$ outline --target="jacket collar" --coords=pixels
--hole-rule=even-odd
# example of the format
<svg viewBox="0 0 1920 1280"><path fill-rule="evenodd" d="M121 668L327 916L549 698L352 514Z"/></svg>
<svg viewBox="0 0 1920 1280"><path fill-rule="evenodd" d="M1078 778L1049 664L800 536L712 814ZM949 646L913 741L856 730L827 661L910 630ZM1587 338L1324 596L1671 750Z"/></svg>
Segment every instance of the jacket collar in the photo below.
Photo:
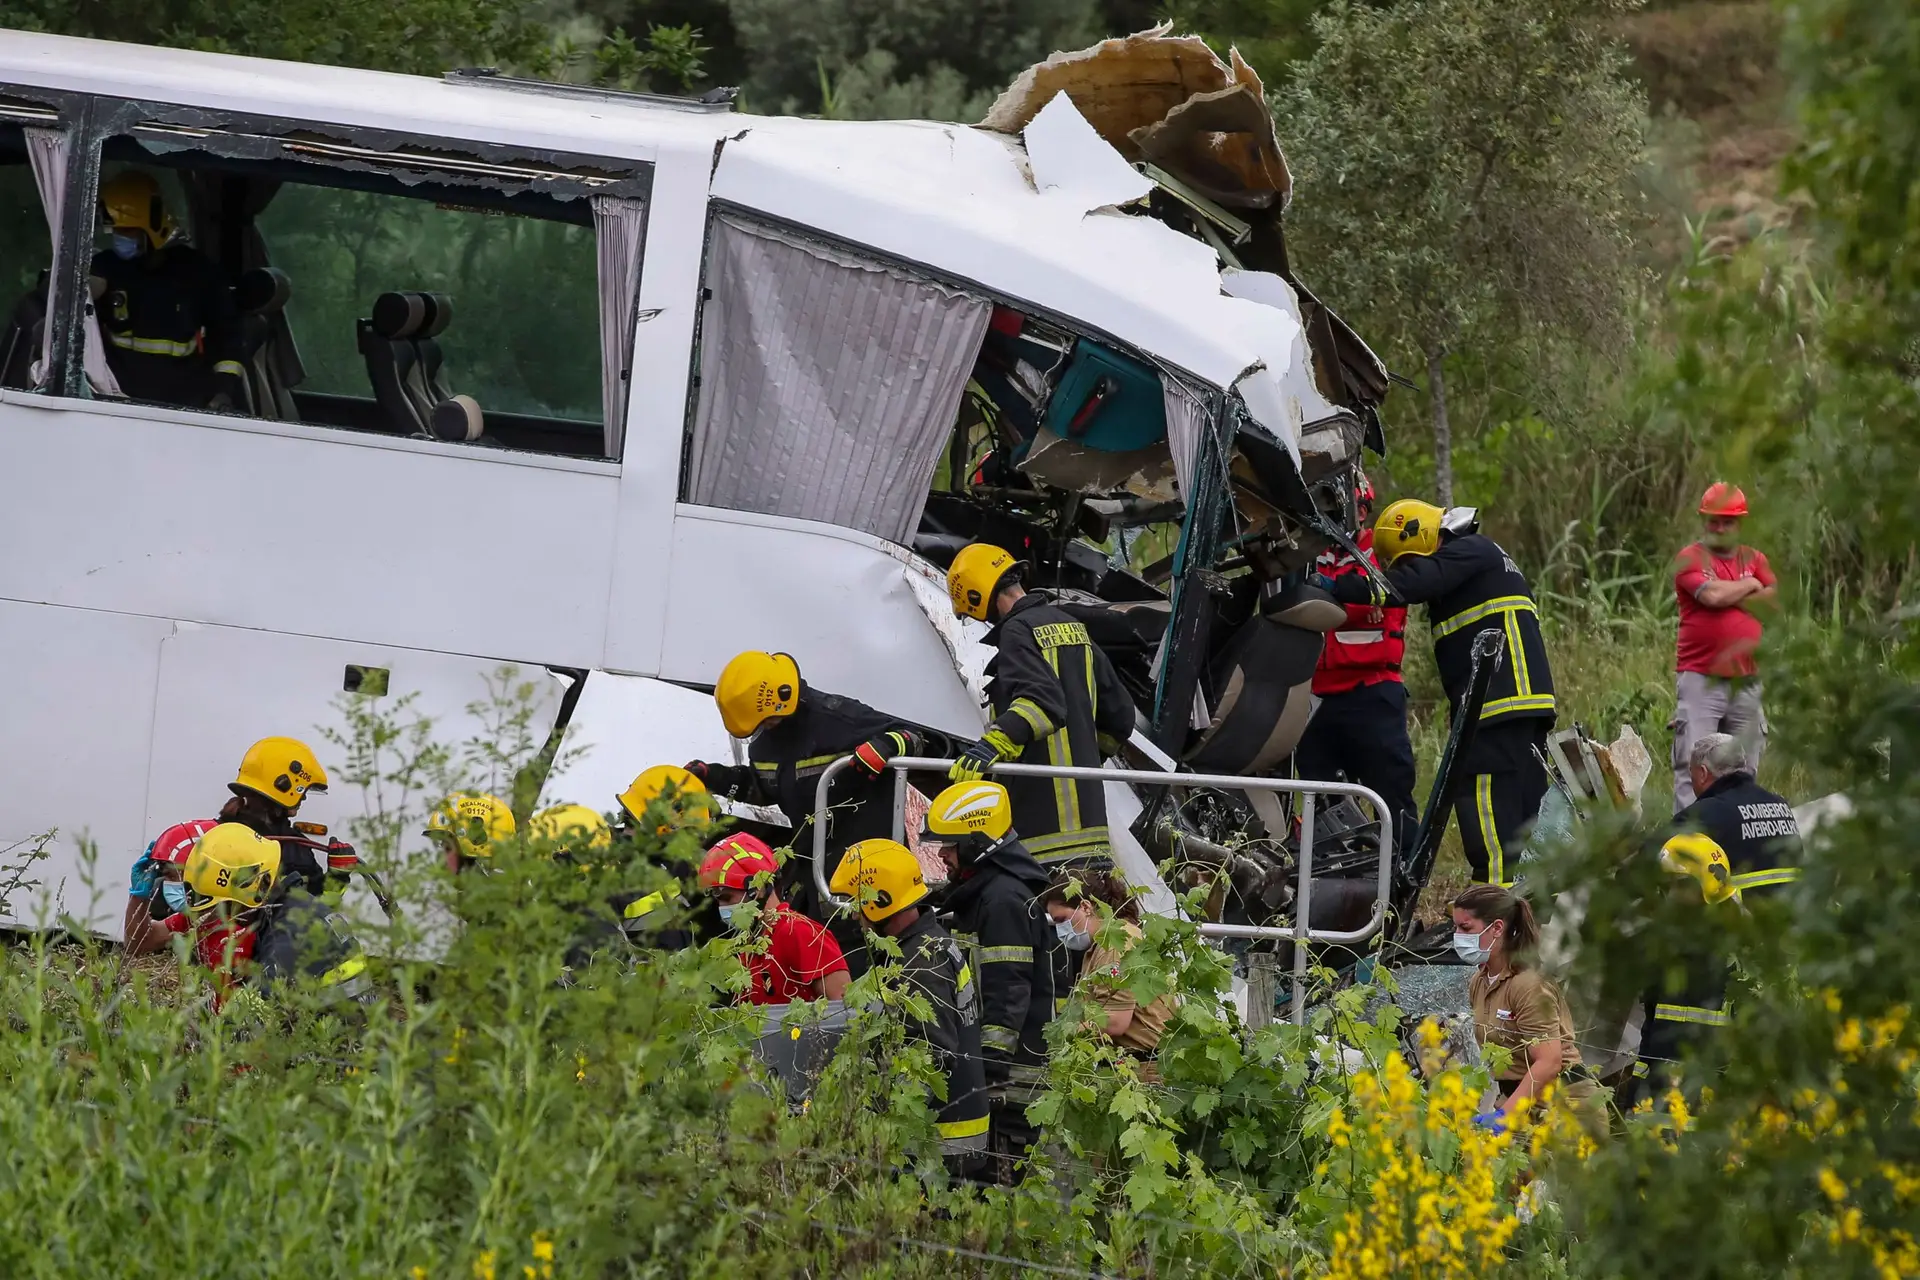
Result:
<svg viewBox="0 0 1920 1280"><path fill-rule="evenodd" d="M1717 780L1697 798L1704 799L1723 794L1754 784L1756 776L1743 770L1738 770Z"/></svg>

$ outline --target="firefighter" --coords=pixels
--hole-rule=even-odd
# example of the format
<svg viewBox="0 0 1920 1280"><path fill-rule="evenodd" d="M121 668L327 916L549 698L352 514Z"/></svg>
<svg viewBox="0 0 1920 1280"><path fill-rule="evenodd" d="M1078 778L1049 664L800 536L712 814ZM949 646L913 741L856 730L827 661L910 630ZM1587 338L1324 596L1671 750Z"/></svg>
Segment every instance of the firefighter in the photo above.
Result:
<svg viewBox="0 0 1920 1280"><path fill-rule="evenodd" d="M105 286L99 295L98 312L109 365L122 391L132 399L187 408L225 410L247 406L245 372L241 357L239 318L229 282L211 260L181 239L153 176L131 169L101 183L100 215L111 231L110 248L93 256L91 274Z"/></svg>
<svg viewBox="0 0 1920 1280"><path fill-rule="evenodd" d="M1316 706L1295 751L1296 777L1320 781L1346 780L1371 788L1383 798L1391 814L1396 849L1407 850L1417 821L1415 761L1407 727L1407 695L1401 671L1405 647L1406 607L1397 605L1360 603L1346 605L1347 623L1327 637L1311 683ZM1328 548L1316 561L1316 572L1330 580L1366 576L1364 565L1340 548ZM1356 515L1363 521L1372 519L1375 495L1371 482L1361 472L1355 486ZM1371 527L1361 529L1356 543L1366 559L1377 565Z"/></svg>
<svg viewBox="0 0 1920 1280"><path fill-rule="evenodd" d="M676 883L672 889L622 891L610 900L626 938L637 947L662 951L686 949L699 940L696 925L711 923L701 909L705 900L690 901L678 886L692 886L696 881L698 866L673 852L675 833L683 830L699 836L719 819L713 798L699 778L679 766L655 765L641 772L617 798L620 820L614 829L615 838L631 849L638 850L650 819L661 846L657 861Z"/></svg>
<svg viewBox="0 0 1920 1280"><path fill-rule="evenodd" d="M166 948L172 935L185 932L188 891L183 878L183 867L195 841L218 823L215 819L205 819L176 824L163 831L133 864L130 883L130 895L123 921L123 951L131 958Z"/></svg>
<svg viewBox="0 0 1920 1280"><path fill-rule="evenodd" d="M1548 782L1541 752L1556 715L1552 676L1529 584L1505 550L1478 531L1472 508L1457 508L1449 514L1428 503L1404 499L1389 505L1374 527L1373 553L1385 559L1386 594L1366 575L1318 576L1313 581L1344 604L1428 605L1436 663L1449 705L1456 709L1469 684L1473 641L1484 630L1504 633L1506 650L1480 714L1475 740L1459 765L1472 780L1454 800L1467 858L1476 880L1501 885L1511 884L1506 854L1522 844L1538 813Z"/></svg>
<svg viewBox="0 0 1920 1280"><path fill-rule="evenodd" d="M854 898L868 927L898 943L899 959L888 964L924 1001L931 1014L924 1021L909 1013L908 1035L927 1044L945 1080L945 1097L938 1100L937 1126L948 1170L956 1176L975 1176L986 1156L990 1124L988 1099L983 1072L980 1015L973 975L959 944L921 904L929 895L918 859L904 846L890 839L869 839L847 848L830 884L833 893Z"/></svg>
<svg viewBox="0 0 1920 1280"><path fill-rule="evenodd" d="M533 815L528 821L528 839L534 851L592 869L612 853L613 841L612 828L604 816L587 806L573 803L563 803L551 806Z"/></svg>
<svg viewBox="0 0 1920 1280"><path fill-rule="evenodd" d="M843 999L850 980L848 966L836 941L822 925L791 910L773 886L779 863L771 849L754 835L736 832L713 845L699 870L700 887L714 898L724 925L735 933L747 932L752 946L740 955L750 977L742 999L751 1004L788 1004L798 1000Z"/></svg>
<svg viewBox="0 0 1920 1280"><path fill-rule="evenodd" d="M949 882L937 897L938 909L949 918L954 935L968 950L980 992L984 1075L991 1106L990 1149L1010 1171L1037 1139L1037 1131L1026 1119L1026 1108L1040 1095L1046 1059L1045 1030L1055 1009L1054 952L1065 953L1042 903L1050 876L1020 842L1012 826L1011 804L1005 786L985 780L952 784L931 801L920 843L937 848L949 871Z"/></svg>
<svg viewBox="0 0 1920 1280"><path fill-rule="evenodd" d="M229 788L232 796L218 813L221 822L236 822L283 845L282 876L299 876L315 896L326 890L330 876L336 888L344 884L345 877L360 865L353 846L333 838L323 845L295 825L294 819L307 795L326 792L328 777L310 747L297 739L276 736L260 739L248 749Z"/></svg>
<svg viewBox="0 0 1920 1280"><path fill-rule="evenodd" d="M491 872L496 849L512 840L516 832L516 824L510 806L493 795L468 793L450 797L434 810L423 833L442 850L447 870L454 875L475 867Z"/></svg>
<svg viewBox="0 0 1920 1280"><path fill-rule="evenodd" d="M1727 732L1704 735L1694 743L1689 760L1690 781L1697 799L1676 818L1676 826L1710 836L1724 851L1731 867L1733 887L1741 893L1743 903L1752 905L1757 895L1768 895L1799 878L1803 853L1801 832L1791 806L1785 798L1757 784L1750 767L1751 752L1740 738Z"/></svg>
<svg viewBox="0 0 1920 1280"><path fill-rule="evenodd" d="M1638 1083L1659 1093L1679 1086L1684 1059L1730 1021L1727 993L1730 975L1730 962L1713 935L1720 919L1709 913L1675 971L1645 996L1640 1060L1633 1073ZM1659 854L1660 867L1675 878L1673 892L1701 905L1706 912L1743 910L1727 854L1712 838L1696 833L1680 833L1666 840Z"/></svg>
<svg viewBox="0 0 1920 1280"><path fill-rule="evenodd" d="M754 803L776 805L793 825L795 857L782 869L780 890L800 910L831 925L856 978L866 970L865 945L859 929L844 919L830 920L823 905L816 903L811 874L811 826L817 778L835 760L852 754L858 763L838 774L828 796L832 809L828 845L829 871L844 848L865 839L889 835L893 829L893 790L886 763L895 756L919 754L929 743L929 733L850 698L823 692L804 683L795 660L787 654L750 651L737 654L722 670L714 696L729 735L750 741L748 767L693 761L685 767L711 791Z"/></svg>
<svg viewBox="0 0 1920 1280"><path fill-rule="evenodd" d="M366 973L366 960L344 919L307 887L304 875L286 872L284 844L259 835L240 823L224 822L198 838L184 866L197 958L216 975L218 1004L243 985L262 990L304 978L315 981L327 1004L371 999Z"/></svg>
<svg viewBox="0 0 1920 1280"><path fill-rule="evenodd" d="M1026 593L1021 582L1024 565L1000 547L974 542L956 554L947 576L954 613L990 623L984 641L997 650L987 667L992 718L980 740L964 751L949 772L953 781L977 780L999 762L1064 766L1097 766L1117 752L1134 729L1135 707L1104 654L1092 643L1084 625L1040 595ZM1111 865L1103 788L1100 782L1040 777L1003 778L1012 801L1013 823L1028 850L1045 866L1082 865L1103 869Z"/></svg>

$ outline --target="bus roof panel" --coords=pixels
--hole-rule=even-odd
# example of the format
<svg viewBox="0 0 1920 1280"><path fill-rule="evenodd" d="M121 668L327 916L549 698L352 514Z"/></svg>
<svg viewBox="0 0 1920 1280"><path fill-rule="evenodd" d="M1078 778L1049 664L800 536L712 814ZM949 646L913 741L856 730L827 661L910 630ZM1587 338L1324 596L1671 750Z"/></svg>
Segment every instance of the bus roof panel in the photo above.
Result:
<svg viewBox="0 0 1920 1280"><path fill-rule="evenodd" d="M727 114L690 111L611 95L603 101L562 98L532 90L315 64L302 64L87 39L9 32L0 44L0 82L202 108L523 147L648 161L667 147L708 150L735 120Z"/></svg>

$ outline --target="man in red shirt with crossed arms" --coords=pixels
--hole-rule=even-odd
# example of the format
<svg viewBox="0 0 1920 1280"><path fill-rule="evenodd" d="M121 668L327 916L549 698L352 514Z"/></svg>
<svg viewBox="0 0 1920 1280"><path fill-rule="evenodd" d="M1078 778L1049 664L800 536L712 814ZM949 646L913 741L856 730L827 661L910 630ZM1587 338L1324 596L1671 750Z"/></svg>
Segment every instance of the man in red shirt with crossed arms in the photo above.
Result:
<svg viewBox="0 0 1920 1280"><path fill-rule="evenodd" d="M1407 730L1407 696L1401 673L1407 612L1406 607L1347 604L1345 625L1327 636L1311 685L1315 708L1294 754L1297 778L1321 781L1345 780L1374 789L1394 813L1393 836L1397 853L1405 850L1417 824L1415 761ZM1359 474L1355 489L1357 515L1362 527L1355 544L1372 561L1374 489L1364 474ZM1330 548L1317 559L1314 571L1332 578L1365 573L1361 565L1342 549Z"/></svg>
<svg viewBox="0 0 1920 1280"><path fill-rule="evenodd" d="M716 898L723 921L736 932L745 925L748 906L758 906L758 915L753 924L755 947L741 955L750 975L749 987L741 998L750 1004L787 1004L797 1000L842 999L850 981L848 965L836 940L822 925L792 910L771 887L778 864L770 847L749 833L736 833L721 840L710 849L699 870L699 883Z"/></svg>
<svg viewBox="0 0 1920 1280"><path fill-rule="evenodd" d="M1747 752L1747 773L1757 773L1767 728L1755 655L1764 629L1751 606L1772 601L1777 593L1775 578L1764 554L1739 542L1739 523L1749 512L1743 491L1721 481L1706 489L1698 509L1706 526L1701 540L1681 550L1675 562L1675 586L1679 609L1676 670L1677 708L1672 724L1675 813L1680 812L1695 801L1689 763L1693 745L1708 734L1727 733L1740 740Z"/></svg>

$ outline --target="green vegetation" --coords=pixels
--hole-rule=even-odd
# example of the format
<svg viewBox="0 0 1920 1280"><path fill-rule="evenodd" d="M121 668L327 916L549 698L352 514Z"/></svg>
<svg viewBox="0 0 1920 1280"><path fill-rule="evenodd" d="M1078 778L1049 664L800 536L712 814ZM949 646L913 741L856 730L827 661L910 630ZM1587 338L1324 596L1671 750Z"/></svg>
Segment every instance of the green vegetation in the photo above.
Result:
<svg viewBox="0 0 1920 1280"><path fill-rule="evenodd" d="M873 1009L804 1111L769 1095L750 1062L753 1023L715 998L736 970L728 946L593 968L556 985L574 911L618 884L662 884L658 847L585 879L530 852L460 905L445 965L391 965L376 1006L344 1022L293 997L247 1017L210 1017L192 968L169 961L133 980L106 948L33 939L10 948L1 971L0 1268L10 1275L196 1273L426 1276L1001 1274L1023 1263L1127 1275L1873 1277L1920 1274L1920 970L1909 941L1920 907L1908 850L1920 810L1920 703L1907 594L1920 522L1914 336L1920 323L1920 20L1887 0L1810 0L1776 16L1758 5L1681 6L1642 16L1599 5L1550 8L1565 24L1499 28L1581 73L1515 98L1465 102L1441 22L1522 18L1458 0L1331 8L1309 28L1301 5L1278 1L1187 8L1199 29L1257 45L1297 171L1298 269L1410 376L1428 374L1404 296L1364 276L1373 247L1413 245L1400 197L1335 190L1342 164L1391 184L1402 139L1457 162L1476 107L1499 101L1589 112L1513 191L1512 247L1583 253L1606 268L1604 325L1536 312L1487 239L1444 260L1474 292L1444 369L1456 501L1474 504L1538 585L1566 713L1603 733L1630 722L1654 749L1649 818L1661 817L1672 608L1666 568L1705 481L1726 474L1755 498L1751 533L1782 573L1783 614L1769 629L1770 779L1797 800L1845 786L1861 813L1818 843L1799 886L1711 925L1741 962L1732 1023L1689 1070L1688 1090L1592 1139L1556 1123L1498 1140L1471 1126L1472 1072L1405 1073L1393 1007L1356 987L1320 1005L1313 1031L1353 1047L1352 1062L1285 1026L1247 1030L1217 1007L1221 963L1178 922L1156 921L1126 976L1139 993L1183 992L1155 1086L1065 1024L1038 1115L1051 1129L1050 1172L1018 1189L958 1193L933 1172L925 1055L899 1044L883 981L864 981L855 1000ZM646 82L744 78L755 106L966 113L1037 47L1153 17L1136 6L1049 3L1022 27L1007 6L836 4L815 24L797 2L598 0L564 16L504 0L409 0L380 6L0 3L0 22L409 69L493 59ZM1704 926L1662 890L1645 831L1608 827L1542 868L1545 888L1583 891L1579 977L1616 994L1636 992L1677 962ZM458 770L425 727L384 729L413 762L381 762L359 720L344 752L394 784L362 847L391 871L393 837ZM1795 103L1799 141L1781 187L1765 163L1740 171L1767 204L1697 205L1736 181L1699 130L1764 117L1784 94ZM1391 400L1382 497L1436 489L1428 384ZM1592 34L1625 33L1657 112L1644 155L1624 146L1625 91ZM1418 633L1409 672L1424 763L1443 717ZM1455 167L1437 184L1433 226L1466 226ZM1466 104L1445 122L1419 119L1421 95ZM1369 67L1391 74L1372 131ZM1779 32L1785 71L1755 64Z"/></svg>

